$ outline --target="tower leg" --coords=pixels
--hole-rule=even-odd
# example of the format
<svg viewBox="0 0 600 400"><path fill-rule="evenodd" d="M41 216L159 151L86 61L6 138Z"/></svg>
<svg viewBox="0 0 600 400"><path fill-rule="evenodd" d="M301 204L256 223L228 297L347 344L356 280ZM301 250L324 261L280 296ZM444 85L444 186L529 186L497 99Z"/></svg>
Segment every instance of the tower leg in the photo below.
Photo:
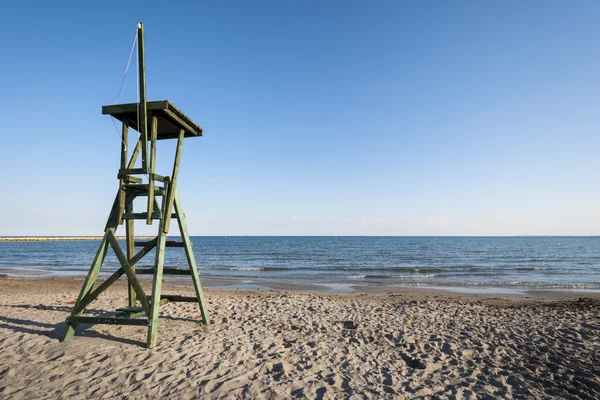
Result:
<svg viewBox="0 0 600 400"><path fill-rule="evenodd" d="M149 323L147 339L147 347L151 348L155 346L157 342L158 326L158 316L160 308L160 302L164 262L164 253L167 234L162 231L162 224L159 224L156 250L156 254L154 276L151 302L150 307Z"/></svg>
<svg viewBox="0 0 600 400"><path fill-rule="evenodd" d="M182 240L185 245L185 252L193 281L194 287L199 304L200 311L204 324L210 324L210 318L208 312L207 303L204 296L192 248L192 244L190 239L185 220L185 216L182 209L177 189L174 189L174 205L181 236Z"/></svg>
<svg viewBox="0 0 600 400"><path fill-rule="evenodd" d="M134 220L129 219L125 222L126 234L126 247L127 259L130 263L135 254L134 235ZM137 304L137 298L135 290L130 282L128 288L128 298L130 307L135 307ZM133 212L133 208L132 199L127 199L127 201L125 209L127 213Z"/></svg>
<svg viewBox="0 0 600 400"><path fill-rule="evenodd" d="M108 231L107 229L101 242L91 267L85 280L81 291L74 307L74 312L79 304L82 300L92 289L97 279L100 268L108 251ZM69 323L60 341L66 341L71 339L74 335L77 324L75 323ZM73 316L80 316L84 311L83 310L70 314Z"/></svg>

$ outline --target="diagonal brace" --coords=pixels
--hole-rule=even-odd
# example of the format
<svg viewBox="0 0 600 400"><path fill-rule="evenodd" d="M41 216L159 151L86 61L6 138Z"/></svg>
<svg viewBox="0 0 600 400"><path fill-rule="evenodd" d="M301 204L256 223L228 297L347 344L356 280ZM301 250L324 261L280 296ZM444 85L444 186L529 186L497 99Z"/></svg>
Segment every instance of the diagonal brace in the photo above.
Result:
<svg viewBox="0 0 600 400"><path fill-rule="evenodd" d="M105 290L115 282L123 275L124 271L123 267L121 267L109 277L100 285L92 292L88 293L81 301L76 304L72 313L74 315L81 312Z"/></svg>
<svg viewBox="0 0 600 400"><path fill-rule="evenodd" d="M132 257L130 262L129 263L132 267L139 261L155 247L156 247L157 243L157 238L154 238L154 239L150 241L133 257Z"/></svg>
<svg viewBox="0 0 600 400"><path fill-rule="evenodd" d="M147 315L150 315L150 306L147 298L135 274L135 272L129 263L126 256L122 251L114 235L114 230L108 230L108 240L126 275L127 275L129 282L135 291L142 306Z"/></svg>

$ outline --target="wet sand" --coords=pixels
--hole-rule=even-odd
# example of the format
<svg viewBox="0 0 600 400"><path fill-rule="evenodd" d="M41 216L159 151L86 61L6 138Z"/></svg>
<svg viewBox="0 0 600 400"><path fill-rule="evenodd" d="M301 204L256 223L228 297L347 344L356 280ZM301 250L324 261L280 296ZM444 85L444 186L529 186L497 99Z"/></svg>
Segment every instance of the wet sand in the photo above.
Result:
<svg viewBox="0 0 600 400"><path fill-rule="evenodd" d="M22 399L93 398L327 398L393 398L600 398L600 301L597 294L568 292L528 293L519 296L454 293L446 290L379 288L375 293L322 293L282 290L206 289L213 325L198 326L199 310L192 304L167 304L161 311L158 346L151 350L143 348L146 332L142 327L95 325L81 325L74 339L63 344L58 341L83 278L0 278L0 398ZM120 281L90 306L89 314L102 315L126 304L126 282ZM176 280L165 284L163 293L193 295L192 289Z"/></svg>

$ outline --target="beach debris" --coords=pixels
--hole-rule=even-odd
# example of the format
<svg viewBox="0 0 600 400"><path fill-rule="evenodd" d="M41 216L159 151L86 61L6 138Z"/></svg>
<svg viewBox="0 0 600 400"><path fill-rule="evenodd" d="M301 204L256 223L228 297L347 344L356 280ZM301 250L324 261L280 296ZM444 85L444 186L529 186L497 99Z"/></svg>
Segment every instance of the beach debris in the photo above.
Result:
<svg viewBox="0 0 600 400"><path fill-rule="evenodd" d="M343 328L346 329L350 329L354 330L358 328L358 326L354 321L348 320L347 321L343 321Z"/></svg>

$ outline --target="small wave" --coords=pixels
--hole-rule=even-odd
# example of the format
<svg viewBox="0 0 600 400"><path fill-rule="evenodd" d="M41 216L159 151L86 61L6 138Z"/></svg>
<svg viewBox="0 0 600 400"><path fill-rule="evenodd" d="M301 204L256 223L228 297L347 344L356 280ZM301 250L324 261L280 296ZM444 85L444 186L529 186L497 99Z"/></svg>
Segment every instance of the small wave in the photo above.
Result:
<svg viewBox="0 0 600 400"><path fill-rule="evenodd" d="M398 272L403 272L423 274L438 273L444 272L445 270L439 268L425 267L403 267L397 266L399 267L366 267L360 269L367 271L375 271Z"/></svg>
<svg viewBox="0 0 600 400"><path fill-rule="evenodd" d="M210 267L202 269L208 271L212 270L227 271L285 271L289 270L288 268L272 267Z"/></svg>
<svg viewBox="0 0 600 400"><path fill-rule="evenodd" d="M368 279L412 279L429 278L433 278L438 277L441 275L439 274L411 274L409 275L366 275L367 280Z"/></svg>
<svg viewBox="0 0 600 400"><path fill-rule="evenodd" d="M352 280L357 279L382 279L380 280L389 279L412 279L429 278L433 278L441 276L440 274L422 274L414 275L416 274L404 275L389 274L383 275L372 275L366 274L364 275L348 275L328 276L324 278L329 279L335 279L339 280L352 279Z"/></svg>

